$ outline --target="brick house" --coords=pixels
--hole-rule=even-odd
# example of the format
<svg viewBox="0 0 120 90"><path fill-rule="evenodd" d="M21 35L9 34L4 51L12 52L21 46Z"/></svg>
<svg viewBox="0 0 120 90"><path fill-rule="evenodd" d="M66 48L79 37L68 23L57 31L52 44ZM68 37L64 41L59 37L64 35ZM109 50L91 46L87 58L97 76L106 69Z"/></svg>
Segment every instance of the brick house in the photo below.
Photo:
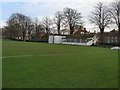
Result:
<svg viewBox="0 0 120 90"><path fill-rule="evenodd" d="M108 32L104 32L103 37L103 44L114 45L118 45L118 31L114 29L112 31ZM78 36L80 36L81 38L81 36L89 38L89 37L93 37L95 34L96 33L91 33L86 30L87 29L82 27L84 26L81 26L77 29L76 29L74 33L73 34L73 35ZM100 34L100 33L98 33L96 34L99 39L101 35ZM99 41L98 42L99 44Z"/></svg>
<svg viewBox="0 0 120 90"><path fill-rule="evenodd" d="M118 31L114 29L115 30L113 30L109 32L104 32L103 37L103 43L106 44L114 45L118 45ZM98 37L100 37L100 33L98 33Z"/></svg>
<svg viewBox="0 0 120 90"><path fill-rule="evenodd" d="M85 34L89 34L91 33L87 31L85 27L84 29L83 26L80 26L76 29L75 30L73 33L75 35Z"/></svg>

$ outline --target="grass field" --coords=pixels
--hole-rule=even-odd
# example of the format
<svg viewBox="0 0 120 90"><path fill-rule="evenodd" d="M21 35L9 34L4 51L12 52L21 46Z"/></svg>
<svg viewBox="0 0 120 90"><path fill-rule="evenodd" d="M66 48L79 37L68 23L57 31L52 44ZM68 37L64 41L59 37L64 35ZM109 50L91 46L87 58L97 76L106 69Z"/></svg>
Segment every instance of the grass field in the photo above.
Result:
<svg viewBox="0 0 120 90"><path fill-rule="evenodd" d="M2 57L1 59L2 55L2 40L0 38L0 90L2 87Z"/></svg>
<svg viewBox="0 0 120 90"><path fill-rule="evenodd" d="M90 47L82 46L62 45L49 44L45 43L22 42L11 41L7 40L9 41L3 41L3 52L2 50L3 58L3 88L55 88L114 88L118 87L118 52L114 50L112 50L108 48Z"/></svg>

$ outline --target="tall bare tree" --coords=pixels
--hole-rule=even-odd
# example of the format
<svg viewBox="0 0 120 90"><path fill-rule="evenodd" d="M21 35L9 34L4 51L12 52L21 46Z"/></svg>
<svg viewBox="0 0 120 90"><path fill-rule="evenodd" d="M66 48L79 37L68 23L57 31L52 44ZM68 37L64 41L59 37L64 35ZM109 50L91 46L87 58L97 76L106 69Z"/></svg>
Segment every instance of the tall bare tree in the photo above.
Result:
<svg viewBox="0 0 120 90"><path fill-rule="evenodd" d="M30 25L31 21L30 17L26 16L22 14L17 14L19 19L20 23L22 29L23 41L25 41L27 32L28 32L29 27L31 24Z"/></svg>
<svg viewBox="0 0 120 90"><path fill-rule="evenodd" d="M68 23L70 31L70 34L73 34L75 26L76 25L82 24L83 23L81 13L80 14L77 10L70 8L64 8L64 12L63 10L64 14L64 17L66 21L66 23Z"/></svg>
<svg viewBox="0 0 120 90"><path fill-rule="evenodd" d="M39 39L40 39L40 34L43 29L42 25L38 19L39 18L35 18L34 24L35 28L36 38Z"/></svg>
<svg viewBox="0 0 120 90"><path fill-rule="evenodd" d="M112 3L112 8L111 6L110 12L112 16L113 21L116 25L118 28L119 33L118 34L118 44L120 47L120 0L117 1Z"/></svg>
<svg viewBox="0 0 120 90"><path fill-rule="evenodd" d="M28 39L30 40L32 35L32 31L34 31L34 23L32 21L30 24L29 22L28 31Z"/></svg>
<svg viewBox="0 0 120 90"><path fill-rule="evenodd" d="M15 38L17 34L15 33L19 31L19 34L21 32L22 33L23 41L25 41L26 34L26 30L27 31L30 24L29 23L31 22L31 18L20 13L13 13L8 20L8 23L7 21L9 28L10 26L10 28L14 33L14 38Z"/></svg>
<svg viewBox="0 0 120 90"><path fill-rule="evenodd" d="M90 22L97 26L99 27L97 28L99 28L101 33L101 37L100 38L102 44L103 42L103 34L106 27L109 27L109 24L111 24L111 16L109 12L109 11L106 6L102 5L104 4L100 2L94 7L95 9L93 13L92 11L92 16L90 18Z"/></svg>
<svg viewBox="0 0 120 90"><path fill-rule="evenodd" d="M52 22L48 17L44 17L42 21L42 23L44 27L45 31L47 34L48 35L49 35L51 28Z"/></svg>
<svg viewBox="0 0 120 90"><path fill-rule="evenodd" d="M57 30L58 34L61 34L60 29L62 24L63 16L62 12L59 11L55 13L55 16L54 21L57 27Z"/></svg>
<svg viewBox="0 0 120 90"><path fill-rule="evenodd" d="M14 38L14 40L17 36L21 27L20 28L19 20L18 22L16 14L12 14L9 18L7 22L8 26L7 30L8 30L9 33L8 33L10 37L10 38Z"/></svg>
<svg viewBox="0 0 120 90"><path fill-rule="evenodd" d="M117 2L112 3L112 7L110 11L112 15L112 19L113 18L115 23L116 23L117 26L119 31L120 31L120 0L119 1L115 1Z"/></svg>
<svg viewBox="0 0 120 90"><path fill-rule="evenodd" d="M42 32L46 32L44 31L44 27L41 21L38 20L38 18L35 18L34 24L35 28L36 38L38 39L42 38L40 36Z"/></svg>

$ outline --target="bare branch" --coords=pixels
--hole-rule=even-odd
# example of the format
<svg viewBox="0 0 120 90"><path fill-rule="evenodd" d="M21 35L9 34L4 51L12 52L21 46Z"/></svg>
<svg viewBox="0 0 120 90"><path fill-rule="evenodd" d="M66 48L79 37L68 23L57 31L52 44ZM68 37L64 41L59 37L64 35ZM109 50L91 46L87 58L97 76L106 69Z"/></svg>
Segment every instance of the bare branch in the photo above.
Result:
<svg viewBox="0 0 120 90"><path fill-rule="evenodd" d="M68 24L70 29L70 34L73 34L75 26L75 25L79 25L80 24L81 25L83 23L81 13L80 14L77 10L69 8L64 8L64 17Z"/></svg>

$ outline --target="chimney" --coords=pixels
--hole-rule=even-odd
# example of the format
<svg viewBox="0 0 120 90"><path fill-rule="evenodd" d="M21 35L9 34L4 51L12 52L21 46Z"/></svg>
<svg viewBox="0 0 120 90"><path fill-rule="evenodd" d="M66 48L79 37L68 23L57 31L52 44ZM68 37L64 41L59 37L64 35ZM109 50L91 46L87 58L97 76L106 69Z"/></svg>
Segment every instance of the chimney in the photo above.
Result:
<svg viewBox="0 0 120 90"><path fill-rule="evenodd" d="M80 26L79 29L82 30L83 28L83 26Z"/></svg>
<svg viewBox="0 0 120 90"><path fill-rule="evenodd" d="M84 28L84 31L86 31L86 28Z"/></svg>

